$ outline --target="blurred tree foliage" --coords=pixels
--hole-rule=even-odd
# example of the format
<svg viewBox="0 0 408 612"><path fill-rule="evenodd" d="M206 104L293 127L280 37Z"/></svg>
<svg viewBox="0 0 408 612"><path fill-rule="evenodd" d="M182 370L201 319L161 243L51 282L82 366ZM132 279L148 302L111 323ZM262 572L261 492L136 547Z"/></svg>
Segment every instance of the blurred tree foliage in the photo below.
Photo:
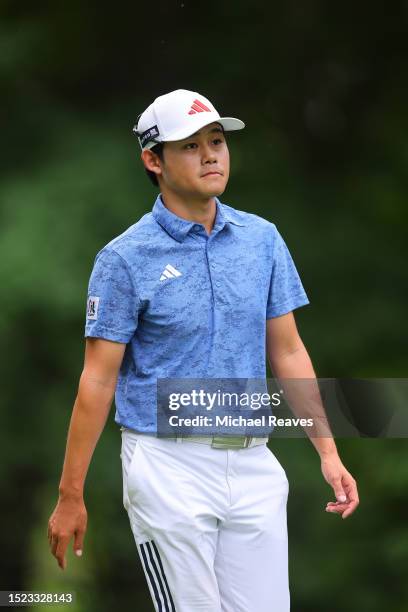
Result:
<svg viewBox="0 0 408 612"><path fill-rule="evenodd" d="M3 346L0 474L2 486L1 589L76 590L78 603L71 610L152 609L122 502L118 429L111 417L93 458L87 484L89 526L83 559L69 558L68 571L62 574L49 554L46 533L48 517L55 503L67 429L83 360L83 332L87 283L97 250L152 208L156 193L142 170L137 142L130 131L138 115L156 96L180 87L196 90L209 97L221 112L244 119L247 129L228 138L233 163L229 187L221 200L239 209L255 212L275 222L288 243L312 304L295 315L319 376L404 377L407 371L406 349L407 163L407 1L331 4L323 1L275 3L172 1L129 5L103 2L1 2L0 11L2 109L0 274L1 290L0 332ZM292 607L299 612L336 610L406 611L408 594L406 579L408 533L404 501L408 472L405 440L338 440L342 459L359 482L362 503L357 513L345 522L323 511L332 494L321 476L318 457L307 440L271 440L271 445L286 468L291 486L289 519Z"/></svg>

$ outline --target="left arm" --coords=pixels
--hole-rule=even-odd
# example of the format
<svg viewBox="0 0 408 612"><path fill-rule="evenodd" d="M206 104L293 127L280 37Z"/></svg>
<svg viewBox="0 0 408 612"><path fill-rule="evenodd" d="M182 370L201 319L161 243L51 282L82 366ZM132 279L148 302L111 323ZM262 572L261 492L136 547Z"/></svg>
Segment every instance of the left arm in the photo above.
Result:
<svg viewBox="0 0 408 612"><path fill-rule="evenodd" d="M269 363L274 376L280 379L307 379L313 386L313 400L318 402L318 413L325 415L324 407L321 401L315 374L311 360L298 332L293 312L266 320L266 350ZM324 478L333 488L337 501L327 503L326 511L340 513L344 519L354 512L359 503L356 481L341 462L333 437L309 437L321 459L321 467ZM304 397L300 396L297 404L294 397L291 407L295 413L304 416Z"/></svg>

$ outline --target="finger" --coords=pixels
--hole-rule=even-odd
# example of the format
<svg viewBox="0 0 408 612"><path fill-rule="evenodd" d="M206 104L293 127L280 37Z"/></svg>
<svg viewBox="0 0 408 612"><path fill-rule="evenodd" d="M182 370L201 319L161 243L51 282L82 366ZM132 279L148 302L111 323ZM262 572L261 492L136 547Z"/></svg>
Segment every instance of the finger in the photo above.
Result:
<svg viewBox="0 0 408 612"><path fill-rule="evenodd" d="M337 503L329 502L326 506L326 510L331 511L339 512L343 512L348 509L352 501L348 501L343 503L335 502Z"/></svg>
<svg viewBox="0 0 408 612"><path fill-rule="evenodd" d="M338 501L344 501L346 496L342 483L342 479L341 474L337 476L333 477L328 481L331 486L333 490L335 495L335 499Z"/></svg>
<svg viewBox="0 0 408 612"><path fill-rule="evenodd" d="M346 480L345 485L346 490L347 490L350 501L348 507L342 515L342 518L346 518L353 513L359 504L359 499L356 482L350 475Z"/></svg>
<svg viewBox="0 0 408 612"><path fill-rule="evenodd" d="M330 513L342 514L343 512L347 510L347 507L343 506L344 507L338 507L326 508L326 511Z"/></svg>
<svg viewBox="0 0 408 612"><path fill-rule="evenodd" d="M344 488L350 489L351 488L355 488L356 486L356 482L354 478L349 474L343 474L342 481Z"/></svg>
<svg viewBox="0 0 408 612"><path fill-rule="evenodd" d="M350 499L358 499L357 483L351 475L347 474L346 476L343 476L343 485L345 490L347 494Z"/></svg>
<svg viewBox="0 0 408 612"><path fill-rule="evenodd" d="M341 502L345 502L347 498L347 497L343 488L341 478L339 477L334 479L333 478L332 486L337 501Z"/></svg>
<svg viewBox="0 0 408 612"><path fill-rule="evenodd" d="M359 502L357 501L358 500L351 502L349 506L342 515L343 520L344 519L351 515L356 509L358 505Z"/></svg>
<svg viewBox="0 0 408 612"><path fill-rule="evenodd" d="M48 539L51 545L52 534L53 530L53 523L52 518L51 518L48 523L48 527L47 532Z"/></svg>
<svg viewBox="0 0 408 612"><path fill-rule="evenodd" d="M57 559L59 567L62 569L66 569L66 563L65 554L69 539L68 537L61 537L60 539L59 537L58 545L56 549L55 555Z"/></svg>
<svg viewBox="0 0 408 612"><path fill-rule="evenodd" d="M348 505L342 505L340 506L332 506L326 507L326 510L330 512L334 512L341 513L348 509Z"/></svg>
<svg viewBox="0 0 408 612"><path fill-rule="evenodd" d="M341 514L343 518L345 518L355 511L355 510L358 505L358 500L351 500L347 503L341 504L329 502L326 507L326 511L333 513Z"/></svg>
<svg viewBox="0 0 408 612"><path fill-rule="evenodd" d="M52 535L51 540L51 552L53 556L56 556L56 552L59 540L58 535Z"/></svg>
<svg viewBox="0 0 408 612"><path fill-rule="evenodd" d="M83 529L78 529L75 533L75 537L74 541L73 548L74 551L77 556L82 556L83 550L83 543L85 532Z"/></svg>

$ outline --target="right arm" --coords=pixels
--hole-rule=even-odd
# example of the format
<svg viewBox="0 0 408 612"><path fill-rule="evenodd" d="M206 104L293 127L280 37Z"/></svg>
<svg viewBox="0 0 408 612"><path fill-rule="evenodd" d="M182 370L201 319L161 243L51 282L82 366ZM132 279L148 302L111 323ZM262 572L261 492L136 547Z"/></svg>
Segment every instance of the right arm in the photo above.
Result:
<svg viewBox="0 0 408 612"><path fill-rule="evenodd" d="M85 479L95 447L104 428L111 407L120 366L122 362L126 344L98 338L87 337L86 341L84 367L80 378L78 391L72 413L67 439L64 463L59 486L59 498L48 524L48 538L52 553L56 558L61 569L66 568L65 552L70 540L74 535L74 550L79 557L82 553L83 541L86 529L87 515L83 497Z"/></svg>

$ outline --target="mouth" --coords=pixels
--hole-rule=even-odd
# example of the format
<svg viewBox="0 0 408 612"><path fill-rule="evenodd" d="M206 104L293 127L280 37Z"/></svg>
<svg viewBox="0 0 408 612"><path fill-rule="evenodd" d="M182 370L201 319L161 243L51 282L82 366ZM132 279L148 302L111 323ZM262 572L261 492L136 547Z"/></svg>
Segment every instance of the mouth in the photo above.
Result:
<svg viewBox="0 0 408 612"><path fill-rule="evenodd" d="M218 171L211 171L202 175L202 177L209 176L222 176L222 173Z"/></svg>

